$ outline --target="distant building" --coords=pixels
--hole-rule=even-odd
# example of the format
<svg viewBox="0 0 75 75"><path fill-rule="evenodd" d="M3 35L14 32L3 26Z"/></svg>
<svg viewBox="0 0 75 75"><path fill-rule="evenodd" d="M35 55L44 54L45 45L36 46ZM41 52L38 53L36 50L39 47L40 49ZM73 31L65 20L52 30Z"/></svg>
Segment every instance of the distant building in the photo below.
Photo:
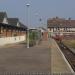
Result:
<svg viewBox="0 0 75 75"><path fill-rule="evenodd" d="M44 27L40 27L37 29L41 31L41 36L42 34L41 39L45 41L46 40L48 40L48 33L47 29L43 28Z"/></svg>
<svg viewBox="0 0 75 75"><path fill-rule="evenodd" d="M24 41L26 41L26 39L27 27L20 22L18 18L8 18L6 12L0 12L0 43L1 41L0 45L3 45L13 43Z"/></svg>
<svg viewBox="0 0 75 75"><path fill-rule="evenodd" d="M66 19L55 17L57 18L48 19L47 21L47 25L48 31L56 32L57 31L68 31L66 32L71 31L75 31L75 20L71 20L71 18L67 19L69 20L64 20Z"/></svg>
<svg viewBox="0 0 75 75"><path fill-rule="evenodd" d="M47 20L47 24L48 32L59 33L65 34L66 33L70 33L73 32L71 33L75 32L75 20L73 20L70 18L66 20L67 19L57 17L55 18L51 18Z"/></svg>

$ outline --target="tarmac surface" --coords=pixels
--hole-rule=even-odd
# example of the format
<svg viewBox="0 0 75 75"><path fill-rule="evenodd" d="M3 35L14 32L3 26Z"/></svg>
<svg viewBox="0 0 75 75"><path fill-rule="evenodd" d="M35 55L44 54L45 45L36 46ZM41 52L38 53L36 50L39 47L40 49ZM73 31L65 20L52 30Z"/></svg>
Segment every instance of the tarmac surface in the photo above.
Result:
<svg viewBox="0 0 75 75"><path fill-rule="evenodd" d="M48 41L43 41L39 44L41 45L37 45L33 47L31 47L28 49L27 49L25 44L24 43L18 44L7 45L3 47L0 47L0 72L50 72L51 68L50 64L51 65L50 61L51 63L50 58L50 52L49 45Z"/></svg>
<svg viewBox="0 0 75 75"><path fill-rule="evenodd" d="M25 47L27 46L23 43L17 44L8 45L1 47L0 48L0 72L35 72L33 73L37 72L44 73L42 72L46 73L44 72L49 73L57 73L55 74L59 73L57 74L68 73L72 73L72 72L69 66L66 62L62 55L58 46L54 40L52 39L48 40L50 41L43 41L38 45L28 48Z"/></svg>

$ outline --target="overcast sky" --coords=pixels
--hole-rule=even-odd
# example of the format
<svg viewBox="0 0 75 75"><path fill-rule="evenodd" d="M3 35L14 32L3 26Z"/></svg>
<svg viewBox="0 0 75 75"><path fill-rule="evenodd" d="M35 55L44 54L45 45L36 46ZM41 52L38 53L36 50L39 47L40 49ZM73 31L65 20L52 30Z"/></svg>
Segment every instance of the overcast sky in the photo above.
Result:
<svg viewBox="0 0 75 75"><path fill-rule="evenodd" d="M68 19L70 17L73 19L75 19L75 0L0 0L0 11L6 11L9 18L10 17L18 17L22 23L24 23L26 26L27 24L26 20L27 22L27 15L26 17L27 13L27 9L26 4L29 3L30 4L29 11L29 20L28 18L29 26L37 27L35 26L43 26L47 23L47 19L49 18L56 17L56 16ZM39 20L41 17L42 21L40 22Z"/></svg>

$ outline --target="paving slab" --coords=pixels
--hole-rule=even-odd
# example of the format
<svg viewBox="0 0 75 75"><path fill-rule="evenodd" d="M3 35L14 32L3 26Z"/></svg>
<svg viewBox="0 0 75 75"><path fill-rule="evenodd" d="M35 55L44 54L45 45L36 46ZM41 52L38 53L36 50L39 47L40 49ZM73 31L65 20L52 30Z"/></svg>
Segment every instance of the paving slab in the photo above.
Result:
<svg viewBox="0 0 75 75"><path fill-rule="evenodd" d="M0 48L0 72L50 72L51 67L50 64L51 66L50 59L50 52L49 45L48 41L42 41L40 44L33 47L27 48L26 47L24 44L15 44L10 46L6 46L3 48L4 47Z"/></svg>
<svg viewBox="0 0 75 75"><path fill-rule="evenodd" d="M40 44L33 47L31 47L28 49L27 50L26 45L22 44L16 44L8 46L7 46L0 48L0 72L45 72L60 73L66 73L64 72L68 73L72 73L71 70L68 65L65 61L61 53L60 52L58 47L56 43L53 39L48 40L50 41L42 41Z"/></svg>
<svg viewBox="0 0 75 75"><path fill-rule="evenodd" d="M72 73L73 71L72 70L67 63L63 57L61 53L60 49L55 41L56 40L50 39L50 43L51 53L51 72L54 73Z"/></svg>

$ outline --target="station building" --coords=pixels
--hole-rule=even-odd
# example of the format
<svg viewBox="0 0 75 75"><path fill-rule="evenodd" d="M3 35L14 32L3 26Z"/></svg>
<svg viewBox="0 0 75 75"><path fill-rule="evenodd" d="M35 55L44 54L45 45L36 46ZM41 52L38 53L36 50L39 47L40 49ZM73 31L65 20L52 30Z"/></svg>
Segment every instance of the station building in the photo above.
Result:
<svg viewBox="0 0 75 75"><path fill-rule="evenodd" d="M27 26L23 25L19 20L18 18L8 18L7 14L5 13L7 12L0 12L0 45L11 44L11 43L15 43L23 41L26 41L27 30Z"/></svg>
<svg viewBox="0 0 75 75"><path fill-rule="evenodd" d="M54 18L50 18L47 20L47 24L48 32L50 32L50 35L55 36L56 34L65 35L63 36L68 35L75 35L75 20L73 20L70 18L67 19L63 18L56 17Z"/></svg>

